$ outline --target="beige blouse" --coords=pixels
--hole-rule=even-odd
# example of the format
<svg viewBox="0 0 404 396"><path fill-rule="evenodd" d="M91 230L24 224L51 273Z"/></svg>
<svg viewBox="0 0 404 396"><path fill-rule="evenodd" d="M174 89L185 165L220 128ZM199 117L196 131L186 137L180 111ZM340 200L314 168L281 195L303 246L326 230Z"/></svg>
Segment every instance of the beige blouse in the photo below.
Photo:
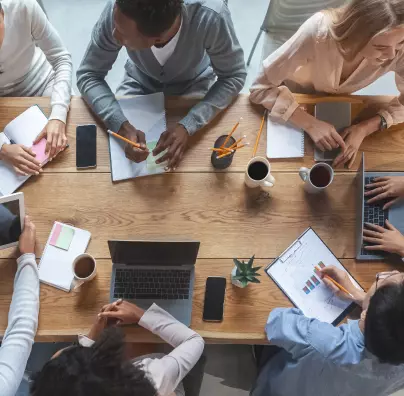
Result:
<svg viewBox="0 0 404 396"><path fill-rule="evenodd" d="M303 24L294 36L263 61L263 68L250 90L250 98L252 102L262 105L271 111L272 115L287 121L291 116L298 106L291 92L298 93L313 93L350 94L367 86L389 71L394 71L397 87L401 94L398 98L394 98L385 109L378 111L385 118L389 126L404 122L404 49L398 51L394 60L385 62L381 64L373 64L365 59L360 64L344 82L340 83L344 60L329 32L328 18L324 13L320 12L314 15Z"/></svg>

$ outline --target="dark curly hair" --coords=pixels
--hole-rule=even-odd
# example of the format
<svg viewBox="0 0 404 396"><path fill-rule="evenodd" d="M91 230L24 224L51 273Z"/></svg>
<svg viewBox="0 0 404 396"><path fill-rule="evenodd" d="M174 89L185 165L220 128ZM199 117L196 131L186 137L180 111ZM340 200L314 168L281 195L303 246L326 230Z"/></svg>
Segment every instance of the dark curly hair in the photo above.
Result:
<svg viewBox="0 0 404 396"><path fill-rule="evenodd" d="M89 348L78 345L68 348L57 357L47 362L41 371L32 377L31 396L87 396L91 395L104 396L155 396L158 392L140 367L132 364L124 358L124 338L122 332L115 328L111 328L104 331L99 341Z"/></svg>
<svg viewBox="0 0 404 396"><path fill-rule="evenodd" d="M116 0L116 4L122 13L136 22L137 27L142 34L149 37L157 37L169 29L174 23L176 18L180 15L182 7L183 0Z"/></svg>

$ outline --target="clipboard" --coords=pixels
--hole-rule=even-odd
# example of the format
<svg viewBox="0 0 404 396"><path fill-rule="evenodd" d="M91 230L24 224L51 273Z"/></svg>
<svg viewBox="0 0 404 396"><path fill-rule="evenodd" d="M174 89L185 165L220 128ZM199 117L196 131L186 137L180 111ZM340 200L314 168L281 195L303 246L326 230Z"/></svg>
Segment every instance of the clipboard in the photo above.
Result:
<svg viewBox="0 0 404 396"><path fill-rule="evenodd" d="M267 274L281 290L289 300L307 316L335 325L339 324L356 306L354 302L345 301L335 296L315 273L314 267L322 262L326 265L333 265L347 272L356 287L361 290L364 290L360 285L336 257L313 229L309 227L283 252L270 264L264 269Z"/></svg>

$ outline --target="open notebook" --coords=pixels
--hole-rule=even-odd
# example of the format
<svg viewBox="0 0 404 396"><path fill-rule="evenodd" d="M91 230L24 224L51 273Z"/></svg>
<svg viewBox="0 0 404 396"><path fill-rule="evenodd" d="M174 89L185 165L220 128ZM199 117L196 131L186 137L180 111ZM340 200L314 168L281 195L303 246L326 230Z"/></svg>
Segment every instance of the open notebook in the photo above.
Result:
<svg viewBox="0 0 404 396"><path fill-rule="evenodd" d="M267 121L267 158L296 158L304 156L304 132L300 129L298 129L289 124L285 123L275 122L268 114Z"/></svg>
<svg viewBox="0 0 404 396"><path fill-rule="evenodd" d="M316 318L321 321L334 324L338 324L349 312L355 305L354 303L338 298L323 282L314 267L334 266L347 272L355 286L359 289L362 289L319 237L312 228L309 228L284 252L270 265L266 268L266 272L289 298L295 306L301 310L305 316L312 318Z"/></svg>
<svg viewBox="0 0 404 396"><path fill-rule="evenodd" d="M74 276L72 268L74 259L79 255L85 253L91 238L91 233L85 230L73 227L56 221L53 226L45 248L39 264L39 278L41 282L56 287L69 293Z"/></svg>
<svg viewBox="0 0 404 396"><path fill-rule="evenodd" d="M42 139L37 145L33 146L33 142L49 121L39 107L35 105L29 108L16 118L13 120L5 127L4 132L6 138L9 144L11 140L18 144L24 145L31 148L36 153L36 157L40 162L44 164L47 162L48 158L45 154L46 140ZM9 195L18 189L30 176L19 176L10 165L0 160L0 195Z"/></svg>
<svg viewBox="0 0 404 396"><path fill-rule="evenodd" d="M109 134L109 138L112 180L117 181L155 174L164 173L164 165L157 165L155 162L157 158L152 155L152 151L155 147L161 135L166 129L166 118L163 92L154 94L120 99L119 103L125 115L130 123L135 127L145 133L147 146L150 153L147 159L140 163L136 163L126 158L124 150L126 143ZM164 154L162 153L158 157Z"/></svg>

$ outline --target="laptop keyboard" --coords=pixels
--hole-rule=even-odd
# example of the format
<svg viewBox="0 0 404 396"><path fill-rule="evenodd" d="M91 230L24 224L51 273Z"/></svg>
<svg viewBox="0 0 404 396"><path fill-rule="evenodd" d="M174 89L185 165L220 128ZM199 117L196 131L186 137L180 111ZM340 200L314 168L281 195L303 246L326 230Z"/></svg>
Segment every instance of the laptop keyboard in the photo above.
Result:
<svg viewBox="0 0 404 396"><path fill-rule="evenodd" d="M191 276L191 271L187 270L167 270L139 269L117 269L115 276L114 298L131 299L161 299L166 300L185 299L189 299L189 292Z"/></svg>
<svg viewBox="0 0 404 396"><path fill-rule="evenodd" d="M386 201L381 201L375 204L367 204L368 197L364 197L364 223L369 223L373 224L378 225L384 228L386 219L388 219L388 210L383 210L383 207ZM380 255L384 253L380 251L369 251L363 248L362 247L361 254L364 255ZM372 183L375 179L372 177L365 177L365 185ZM363 246L371 245L371 243L363 242Z"/></svg>

